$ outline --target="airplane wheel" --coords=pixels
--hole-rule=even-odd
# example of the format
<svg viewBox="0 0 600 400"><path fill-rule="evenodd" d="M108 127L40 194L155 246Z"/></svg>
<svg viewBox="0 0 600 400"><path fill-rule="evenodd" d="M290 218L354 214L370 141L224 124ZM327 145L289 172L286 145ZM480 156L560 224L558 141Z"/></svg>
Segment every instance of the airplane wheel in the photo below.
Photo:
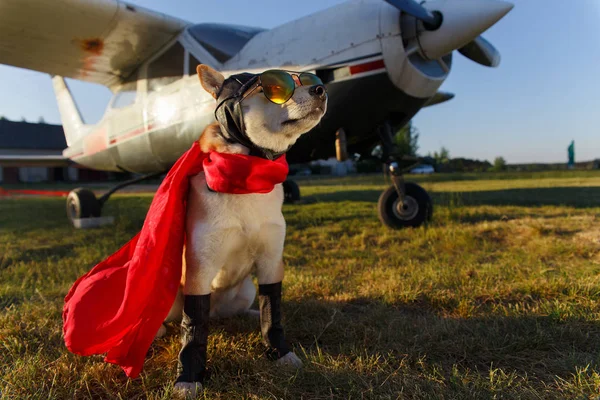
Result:
<svg viewBox="0 0 600 400"><path fill-rule="evenodd" d="M101 206L92 191L82 188L77 188L70 192L67 198L66 211L69 219L76 219L94 217L99 217L101 213Z"/></svg>
<svg viewBox="0 0 600 400"><path fill-rule="evenodd" d="M430 197L425 189L414 183L405 183L405 200L403 204L400 204L398 194L394 186L391 186L380 195L378 203L378 208L379 218L383 224L394 229L399 229L409 227L417 227L426 223L431 219L433 211L433 205Z"/></svg>
<svg viewBox="0 0 600 400"><path fill-rule="evenodd" d="M284 203L292 203L300 199L300 190L296 182L292 180L287 180L283 182L284 198Z"/></svg>

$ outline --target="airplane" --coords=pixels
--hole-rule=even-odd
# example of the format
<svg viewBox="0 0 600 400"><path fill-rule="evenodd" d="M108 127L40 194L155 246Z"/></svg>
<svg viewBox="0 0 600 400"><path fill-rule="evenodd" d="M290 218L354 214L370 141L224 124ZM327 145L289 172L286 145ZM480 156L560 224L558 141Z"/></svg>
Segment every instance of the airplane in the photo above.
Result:
<svg viewBox="0 0 600 400"><path fill-rule="evenodd" d="M67 215L72 219L100 217L102 206L115 191L128 184L165 173L199 136L206 126L214 122L215 100L201 88L195 71L198 64L209 65L227 76L242 72L259 73L270 68L312 72L319 76L326 86L329 98L328 112L319 125L300 139L286 155L291 164L336 156L341 162L351 154L365 155L379 142L383 148L382 161L394 183L380 195L378 206L379 219L390 228L421 226L432 217L432 201L426 191L415 183L404 182L403 174L420 161L395 154L392 126L406 125L420 109L451 99L454 94L437 91L451 72L454 51L486 67L498 67L500 53L480 35L508 13L514 5L502 0L432 0L420 4L413 0L351 0L270 29L211 23L192 23L118 0L0 0L0 63L51 74L68 148L63 151L64 158L93 169L145 174L114 188L99 198L87 189L77 188L67 196ZM101 120L95 125L84 124L64 77L105 85L113 95ZM291 179L284 183L286 202L299 199L299 188Z"/></svg>

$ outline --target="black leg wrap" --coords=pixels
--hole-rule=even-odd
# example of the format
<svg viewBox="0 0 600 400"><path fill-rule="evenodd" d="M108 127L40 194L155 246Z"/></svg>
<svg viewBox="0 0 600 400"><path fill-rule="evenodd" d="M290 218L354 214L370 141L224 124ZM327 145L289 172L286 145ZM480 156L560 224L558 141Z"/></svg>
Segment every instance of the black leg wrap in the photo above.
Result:
<svg viewBox="0 0 600 400"><path fill-rule="evenodd" d="M285 340L283 328L281 324L281 295L282 283L278 282L279 283L259 285L259 297L260 315L261 329L263 342L267 347L267 356L272 359L276 360L290 352L289 347Z"/></svg>
<svg viewBox="0 0 600 400"><path fill-rule="evenodd" d="M210 308L210 294L206 295L185 295L184 300L183 317L181 325L181 332L182 348L179 354L178 375L176 382L203 382L206 370L208 331L208 327Z"/></svg>

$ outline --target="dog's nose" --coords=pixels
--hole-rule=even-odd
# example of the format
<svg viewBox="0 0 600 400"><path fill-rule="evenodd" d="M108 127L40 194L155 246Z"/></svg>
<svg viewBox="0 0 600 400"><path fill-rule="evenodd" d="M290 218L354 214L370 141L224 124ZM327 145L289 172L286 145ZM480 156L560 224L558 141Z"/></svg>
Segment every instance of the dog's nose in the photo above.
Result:
<svg viewBox="0 0 600 400"><path fill-rule="evenodd" d="M324 86L322 85L314 85L309 88L309 92L312 96L316 96L318 97L322 100L324 100L326 96L326 90Z"/></svg>

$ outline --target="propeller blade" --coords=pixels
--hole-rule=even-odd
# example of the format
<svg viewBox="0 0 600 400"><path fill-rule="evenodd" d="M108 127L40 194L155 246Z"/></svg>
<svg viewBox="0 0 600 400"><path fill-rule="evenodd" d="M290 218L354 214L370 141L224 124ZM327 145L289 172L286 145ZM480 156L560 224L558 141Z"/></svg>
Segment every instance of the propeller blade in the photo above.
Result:
<svg viewBox="0 0 600 400"><path fill-rule="evenodd" d="M385 1L401 11L414 17L420 20L428 26L435 29L440 25L441 21L441 17L429 11L420 4L413 0L385 0Z"/></svg>
<svg viewBox="0 0 600 400"><path fill-rule="evenodd" d="M459 49L458 50L461 54L475 62L488 67L496 67L499 65L501 58L500 54L496 48L489 42L481 36L479 36Z"/></svg>
<svg viewBox="0 0 600 400"><path fill-rule="evenodd" d="M450 100L454 98L456 96L452 93L448 92L437 91L435 95L430 98L422 107L426 107L442 103Z"/></svg>

